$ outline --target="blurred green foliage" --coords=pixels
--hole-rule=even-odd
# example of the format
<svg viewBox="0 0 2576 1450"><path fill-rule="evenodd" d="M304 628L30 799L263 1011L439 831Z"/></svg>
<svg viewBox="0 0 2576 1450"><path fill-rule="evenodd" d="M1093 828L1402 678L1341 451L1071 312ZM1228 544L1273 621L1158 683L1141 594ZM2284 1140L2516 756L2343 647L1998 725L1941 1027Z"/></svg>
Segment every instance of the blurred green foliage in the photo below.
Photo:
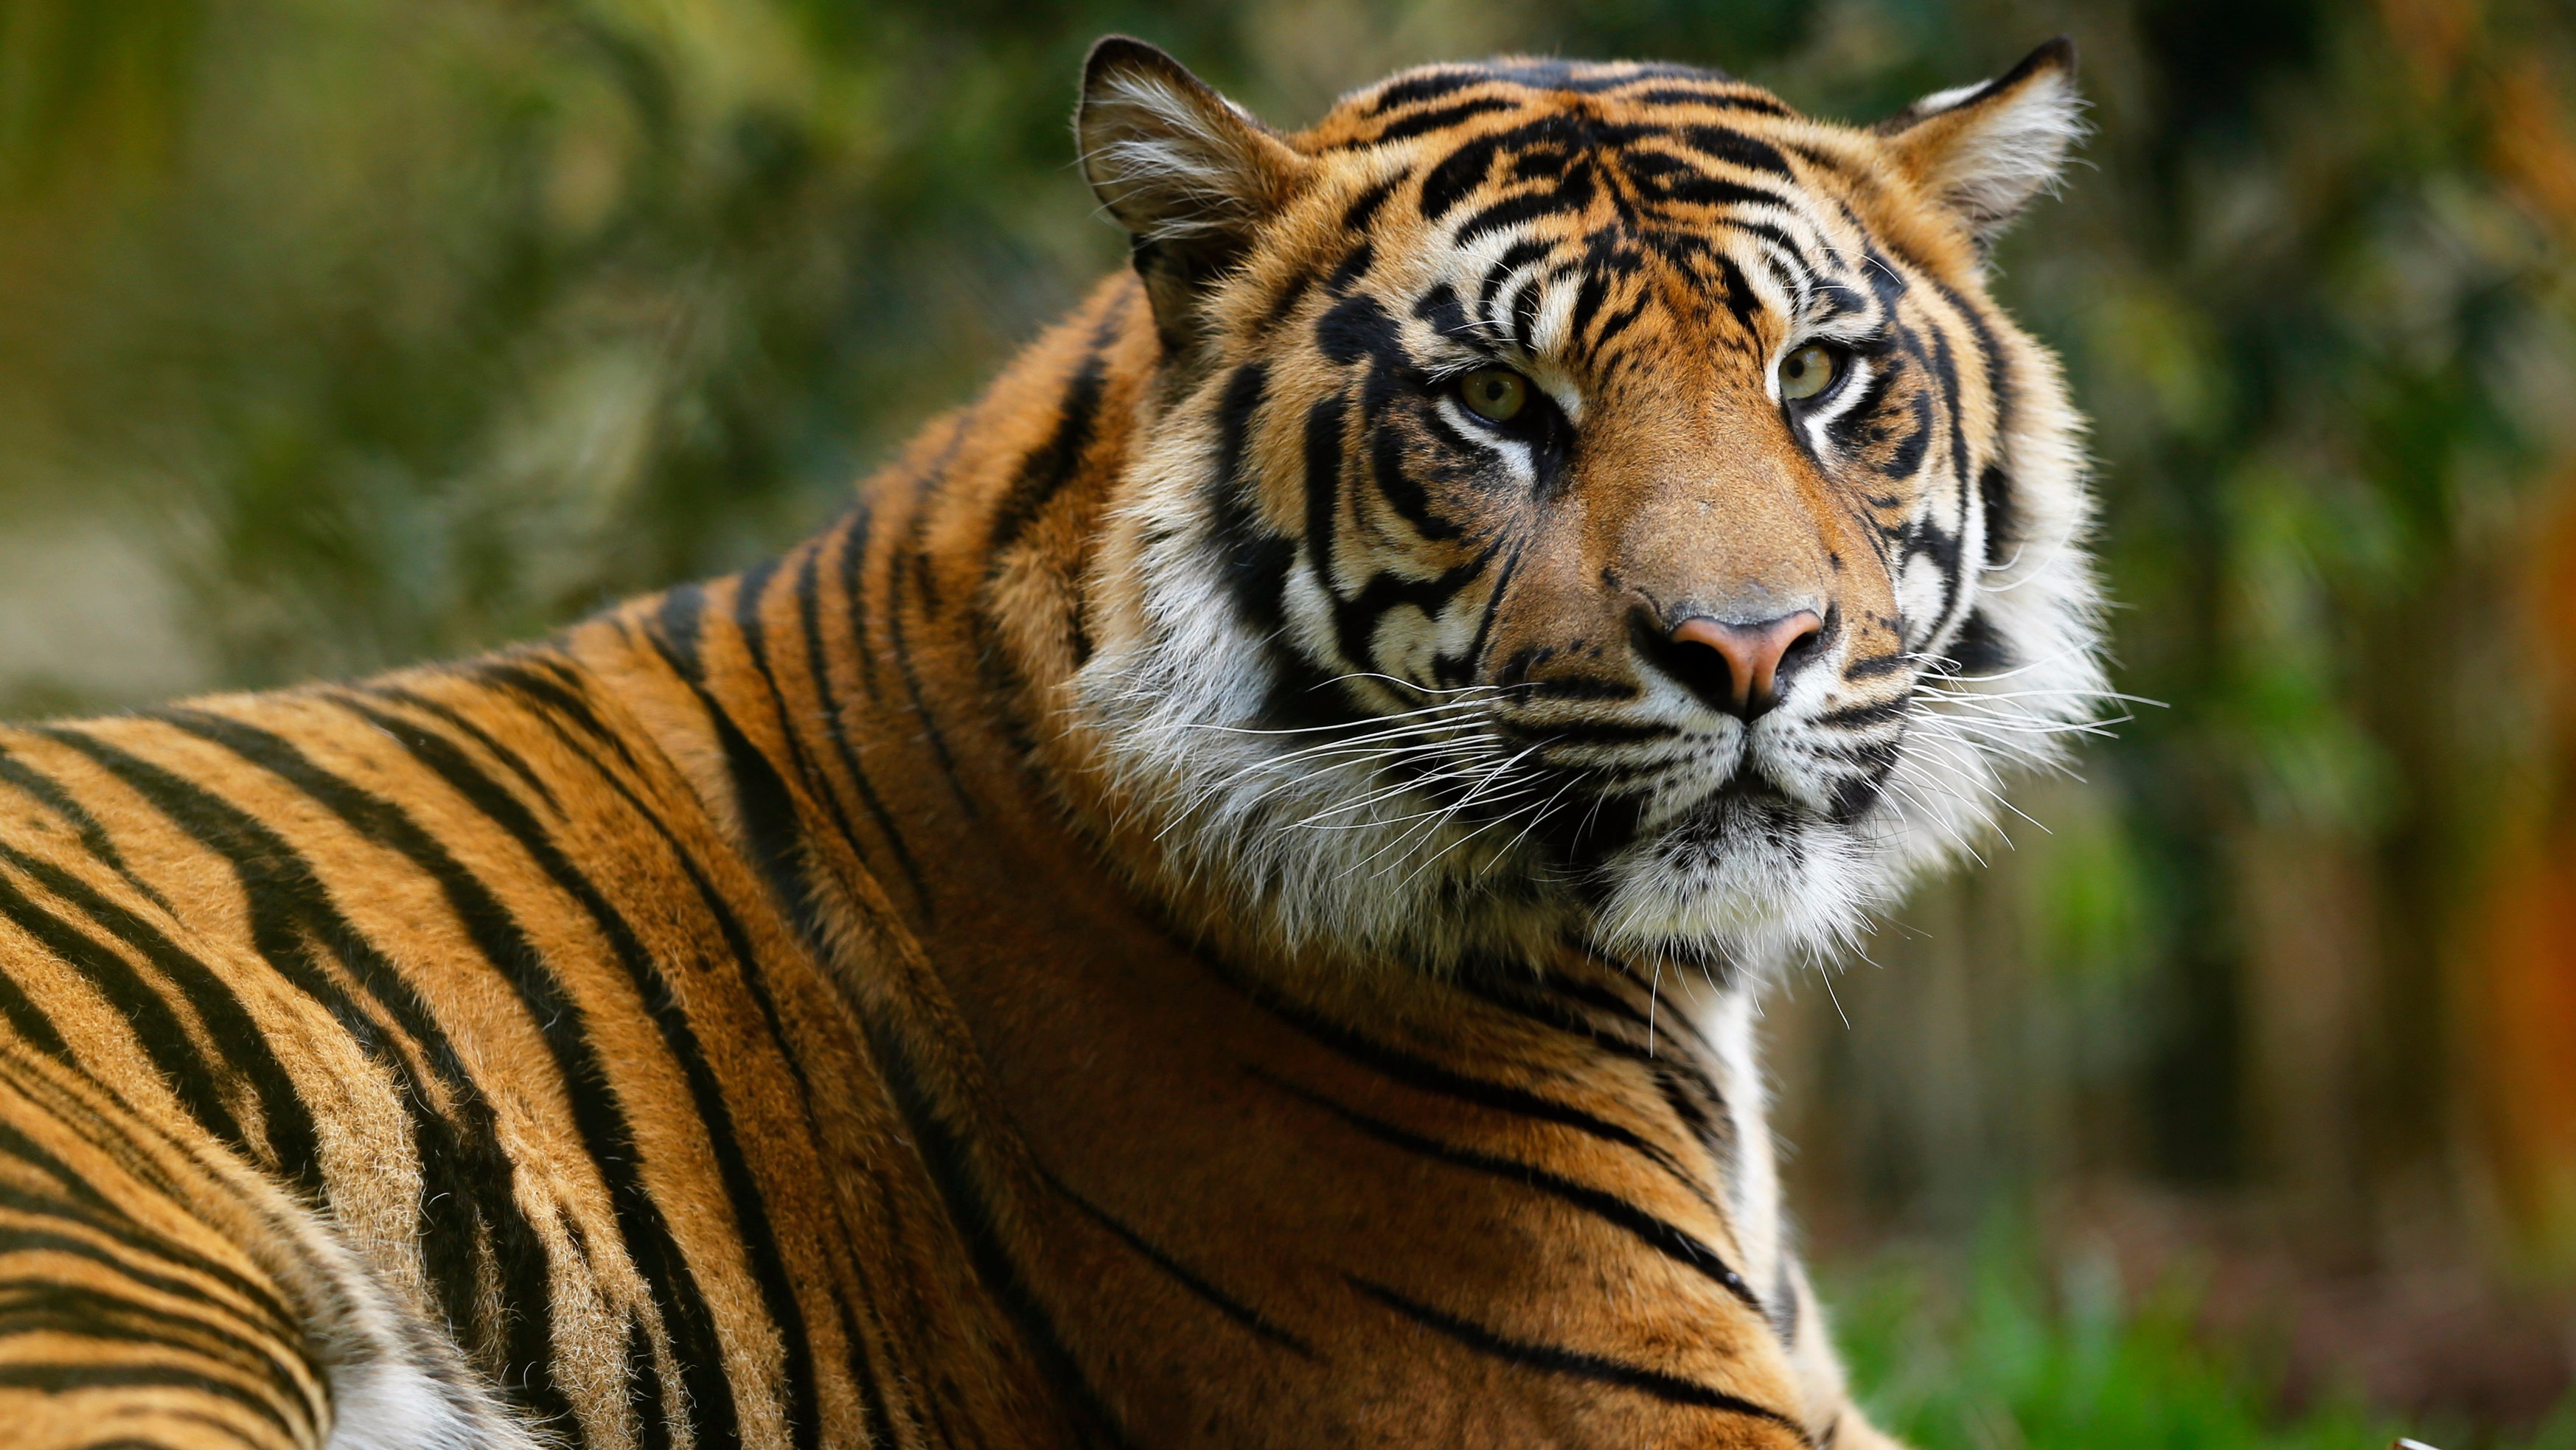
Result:
<svg viewBox="0 0 2576 1450"><path fill-rule="evenodd" d="M1807 991L1778 1017L1806 1199L1900 1226L1972 1224L1993 1199L2100 1174L2277 1196L2313 1243L2368 1258L2428 1221L2455 1243L2502 1235L2474 1107L2480 1040L2458 1005L2498 822L2552 791L2521 591L2576 442L2576 171L2562 177L2576 18L2559 0L1037 0L0 0L0 708L27 713L352 672L534 633L621 594L746 563L819 523L867 466L980 379L1121 256L1070 166L1071 83L1087 42L1113 28L1159 41L1267 117L1299 125L1342 90L1405 63L1513 49L1680 59L1734 69L1816 113L1866 120L2072 32L2099 130L2060 203L2040 207L1999 254L2001 296L2064 356L2095 430L2121 688L2150 699L2073 781L2034 786L1992 870L1928 892L1821 1010ZM1993 1392L2043 1396L2070 1359Z"/></svg>
<svg viewBox="0 0 2576 1450"><path fill-rule="evenodd" d="M2009 1237L1990 1235L1964 1278L1889 1263L1838 1287L1837 1331L1862 1400L1880 1426L1921 1450L2360 1450L2408 1437L2449 1450L2576 1450L2576 1404L2537 1426L2499 1434L2453 1420L2411 1421L2367 1408L2357 1385L2342 1385L2321 1402L2287 1412L2259 1345L2205 1334L2197 1324L2197 1292L2187 1281L2168 1281L2134 1304L2125 1299L2117 1272L2097 1259L2069 1258L2052 1274Z"/></svg>

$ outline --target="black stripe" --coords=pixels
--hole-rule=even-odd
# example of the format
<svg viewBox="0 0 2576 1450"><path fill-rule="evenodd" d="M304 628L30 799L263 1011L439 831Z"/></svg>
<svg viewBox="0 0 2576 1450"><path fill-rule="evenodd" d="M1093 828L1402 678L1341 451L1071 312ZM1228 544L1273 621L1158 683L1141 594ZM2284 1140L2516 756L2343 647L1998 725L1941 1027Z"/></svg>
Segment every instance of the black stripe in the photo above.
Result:
<svg viewBox="0 0 2576 1450"><path fill-rule="evenodd" d="M1718 1410L1763 1420L1786 1428L1803 1444L1811 1443L1802 1427L1789 1417L1750 1400L1664 1372L1560 1347L1510 1339L1492 1330L1419 1303L1390 1288L1353 1275L1344 1276L1353 1288L1402 1316L1476 1352L1529 1369L1632 1390L1667 1403Z"/></svg>
<svg viewBox="0 0 2576 1450"><path fill-rule="evenodd" d="M724 759L750 863L760 872L781 912L808 946L821 951L825 935L805 869L802 833L794 803L778 772L699 677L688 670L689 662L666 650L665 659L691 689L707 713Z"/></svg>
<svg viewBox="0 0 2576 1450"><path fill-rule="evenodd" d="M172 1365L112 1365L71 1362L17 1362L0 1364L0 1388L30 1390L53 1397L92 1389L173 1389L193 1392L239 1404L273 1425L292 1442L304 1442L314 1428L309 1404L294 1423L275 1404L239 1385Z"/></svg>
<svg viewBox="0 0 2576 1450"><path fill-rule="evenodd" d="M405 688L387 685L372 685L364 687L369 693L398 702L436 718L453 730L476 742L550 809L560 815L563 810L550 785L515 752L508 749L471 718L439 701Z"/></svg>
<svg viewBox="0 0 2576 1450"><path fill-rule="evenodd" d="M1410 174L1408 168L1367 187L1346 208L1341 219L1341 230L1350 233L1364 232L1384 203Z"/></svg>
<svg viewBox="0 0 2576 1450"><path fill-rule="evenodd" d="M1450 127L1477 116L1500 110L1515 109L1524 102L1501 96L1474 97L1449 106L1418 111L1392 121L1368 138L1350 144L1356 147L1381 146Z"/></svg>
<svg viewBox="0 0 2576 1450"><path fill-rule="evenodd" d="M1846 681L1869 679L1896 672L1904 667L1908 658L1903 652L1889 652L1854 660L1847 664L1842 673Z"/></svg>
<svg viewBox="0 0 2576 1450"><path fill-rule="evenodd" d="M39 948L101 993L110 1009L122 1018L151 1063L199 1128L220 1141L250 1150L257 1147L222 1099L222 1078L239 1074L221 1072L207 1060L171 1005L120 955L44 909L6 878L0 878L0 915L32 939ZM318 1183L311 1126L290 1090L273 1094L274 1080L261 1082L258 1089L264 1112L273 1103L287 1112L287 1145L303 1150L291 1158L282 1150L272 1163L309 1191ZM23 870L38 862L1 843L0 857ZM265 1058L265 1043L254 1034L245 1049Z"/></svg>
<svg viewBox="0 0 2576 1450"><path fill-rule="evenodd" d="M1648 721L1574 720L1551 722L1533 732L1530 728L1509 719L1496 722L1497 731L1529 742L1557 746L1613 746L1638 744L1672 738L1682 733L1680 727L1669 723ZM1572 683L1543 680L1531 684L1529 693L1542 698L1632 698L1630 692L1567 688ZM1517 679L1506 679L1505 683L1516 683Z"/></svg>
<svg viewBox="0 0 2576 1450"><path fill-rule="evenodd" d="M909 1131L909 1135L985 1288L1019 1327L1038 1366L1061 1396L1079 1443L1127 1447L1133 1444L1118 1416L1094 1387L1012 1257L995 1215L967 1162L967 1151L921 1083L912 1045L864 1002L856 1006L890 1094Z"/></svg>
<svg viewBox="0 0 2576 1450"><path fill-rule="evenodd" d="M1833 728L1851 728L1883 723L1901 718L1908 704L1906 697L1873 704L1855 705L1821 713L1813 718L1812 723L1818 726Z"/></svg>
<svg viewBox="0 0 2576 1450"><path fill-rule="evenodd" d="M1794 181L1794 174L1781 152L1770 144L1731 128L1711 125L1695 125L1682 128L1681 138L1693 148L1713 158L1750 169L1769 173Z"/></svg>
<svg viewBox="0 0 2576 1450"><path fill-rule="evenodd" d="M242 1337L237 1327L116 1294L105 1287L70 1284L22 1272L0 1287L0 1337L47 1333L108 1344L159 1349L229 1369L266 1384L290 1402L305 1400L302 1386L276 1351L294 1353L293 1342L264 1344Z"/></svg>
<svg viewBox="0 0 2576 1450"><path fill-rule="evenodd" d="M821 630L818 576L820 549L808 550L798 582L800 625L806 641L806 665L813 684L826 735L874 824L894 855L898 867L927 920L933 907L923 874L907 842L859 761L859 753L849 736L843 708L832 683ZM863 526L863 516L854 516L841 526L846 535L855 535Z"/></svg>
<svg viewBox="0 0 2576 1450"><path fill-rule="evenodd" d="M1473 85L1486 82L1491 78L1478 69L1457 68L1436 70L1391 83L1374 98L1371 107L1372 114L1381 114L1408 105L1441 98Z"/></svg>
<svg viewBox="0 0 2576 1450"><path fill-rule="evenodd" d="M1881 360L1860 395L1827 426L1826 431L1837 447L1847 452L1857 447L1861 440L1861 429L1881 408L1900 376L1900 370L1889 361ZM1915 395L1919 405L1928 398L1928 391L1918 391ZM1882 470L1883 475L1892 477L1905 476L1892 470Z"/></svg>
<svg viewBox="0 0 2576 1450"><path fill-rule="evenodd" d="M1880 474L1891 479L1912 477L1921 467L1928 454L1934 428L1930 392L1918 389L1910 400L1914 428L1878 467ZM1862 407L1857 406L1837 421L1837 432L1844 420L1862 416ZM1864 407L1872 400L1864 399Z"/></svg>
<svg viewBox="0 0 2576 1450"><path fill-rule="evenodd" d="M820 953L823 939L812 896L812 884L802 875L802 830L794 803L777 771L747 737L702 678L688 680L716 722L740 812L774 888L790 882L800 888L780 901L810 947ZM755 674L764 684L795 774L815 789L842 840L856 842L838 792L819 787L819 773L807 753L782 686L769 662L766 629L758 608L778 565L767 561L736 579L733 614ZM814 545L802 549L808 569L801 578L810 584Z"/></svg>
<svg viewBox="0 0 2576 1450"><path fill-rule="evenodd" d="M1475 213L1458 227L1451 238L1451 246L1462 248L1488 234L1516 227L1538 219L1579 211L1589 200L1589 184L1585 183L1547 190L1526 191L1503 198Z"/></svg>
<svg viewBox="0 0 2576 1450"><path fill-rule="evenodd" d="M1106 379L1104 350L1120 317L1114 310L1096 331L1058 401L1056 425L1044 443L1023 457L993 518L985 551L987 583L997 577L1007 565L1007 557L1046 507L1074 477L1094 435Z"/></svg>
<svg viewBox="0 0 2576 1450"><path fill-rule="evenodd" d="M119 1205L110 1202L98 1189L17 1125L0 1118L0 1154L32 1167L54 1182L63 1197L48 1199L15 1184L0 1183L0 1207L31 1217L73 1222L119 1245L190 1271L229 1288L260 1311L274 1331L287 1335L302 1333L302 1322L269 1288L185 1247L145 1233ZM0 1073L8 1073L8 1060L0 1056ZM13 1081L12 1085L25 1094L25 1083Z"/></svg>
<svg viewBox="0 0 2576 1450"><path fill-rule="evenodd" d="M568 719L580 727L588 737L610 749L629 771L641 777L650 775L620 734L609 729L589 703L585 678L556 660L536 654L486 661L476 665L476 674L526 703L537 718L560 731L560 719Z"/></svg>
<svg viewBox="0 0 2576 1450"><path fill-rule="evenodd" d="M667 1391L663 1385L657 1353L648 1329L640 1318L629 1318L626 1349L627 1405L634 1411L640 1431L641 1450L669 1450L673 1444L672 1421L675 1417L667 1411Z"/></svg>
<svg viewBox="0 0 2576 1450"><path fill-rule="evenodd" d="M2005 545L2018 541L2020 526L2012 478L2000 465L1990 463L1979 474L1977 487L1984 518L1984 562L1989 569L2001 569L2006 564Z"/></svg>
<svg viewBox="0 0 2576 1450"><path fill-rule="evenodd" d="M1405 431L1392 419L1378 421L1371 429L1368 437L1370 478L1381 501L1408 524L1418 539L1429 543L1459 538L1463 527L1435 511L1431 491L1410 471Z"/></svg>
<svg viewBox="0 0 2576 1450"><path fill-rule="evenodd" d="M1317 585L1329 593L1337 592L1333 566L1337 545L1335 536L1345 447L1344 428L1348 405L1345 395L1336 391L1315 403L1309 410L1304 431L1305 548Z"/></svg>
<svg viewBox="0 0 2576 1450"><path fill-rule="evenodd" d="M1761 299L1733 258L1723 252L1716 254L1724 293L1724 304L1740 329L1749 335L1756 332L1755 320L1763 307Z"/></svg>
<svg viewBox="0 0 2576 1450"><path fill-rule="evenodd" d="M29 794L72 825L84 848L163 910L170 911L169 902L130 869L106 829L68 790L47 774L0 747L0 779Z"/></svg>
<svg viewBox="0 0 2576 1450"><path fill-rule="evenodd" d="M1774 1292L1772 1298L1774 1331L1784 1346L1794 1346L1799 1331L1801 1308L1792 1273L1792 1259L1784 1252L1776 1265Z"/></svg>
<svg viewBox="0 0 2576 1450"><path fill-rule="evenodd" d="M1624 94L1621 99L1640 105L1675 106L1698 105L1724 110L1734 110L1786 119L1794 117L1794 112L1784 104L1763 96L1741 93L1720 92L1681 87L1661 87Z"/></svg>
<svg viewBox="0 0 2576 1450"><path fill-rule="evenodd" d="M1456 149L1427 172L1418 193L1417 207L1424 220L1435 224L1482 185L1504 143L1520 139L1526 127L1514 131L1479 136Z"/></svg>
<svg viewBox="0 0 2576 1450"><path fill-rule="evenodd" d="M707 604L704 587L696 582L673 587L663 596L655 613L653 632L665 648L683 662L681 672L685 678L695 679L701 674L700 645Z"/></svg>
<svg viewBox="0 0 2576 1450"><path fill-rule="evenodd" d="M1229 376L1217 410L1218 442L1216 465L1205 484L1222 579L1237 614L1246 626L1267 642L1284 627L1284 578L1294 558L1294 543L1270 530L1260 516L1255 497L1258 482L1244 473L1253 422L1265 395L1268 368L1258 362L1243 364Z"/></svg>
<svg viewBox="0 0 2576 1450"><path fill-rule="evenodd" d="M73 1059L68 1047L51 1022L9 975L0 972L0 1017L4 1017L13 1031L30 1046L67 1066L72 1065Z"/></svg>
<svg viewBox="0 0 2576 1450"><path fill-rule="evenodd" d="M875 655L869 639L864 570L874 517L872 506L864 499L854 507L836 563L863 691L871 704L882 704L882 695L876 673Z"/></svg>
<svg viewBox="0 0 2576 1450"><path fill-rule="evenodd" d="M1607 300L1611 280L1605 270L1598 266L1586 266L1570 311L1566 336L1580 345L1590 322Z"/></svg>
<svg viewBox="0 0 2576 1450"><path fill-rule="evenodd" d="M1407 1087L1491 1110L1563 1126L1644 1157L1705 1203L1710 1203L1702 1185L1662 1147L1628 1128L1571 1105L1517 1086L1472 1076L1373 1039L1253 987L1210 962L1210 972L1312 1042Z"/></svg>
<svg viewBox="0 0 2576 1450"><path fill-rule="evenodd" d="M1312 1344L1221 1290L1060 1179L1050 1171L1045 1175L1052 1186L1110 1233L1194 1295L1218 1310L1221 1314L1261 1338L1314 1361L1322 1358Z"/></svg>
<svg viewBox="0 0 2576 1450"><path fill-rule="evenodd" d="M982 813L968 789L927 700L905 628L900 586L907 561L916 561L917 555L898 549L889 562L885 619L891 652L915 716L921 727L921 739L927 746L966 818L979 820ZM920 586L927 602L932 586L927 578L927 559L919 559L914 568L923 575Z"/></svg>
<svg viewBox="0 0 2576 1450"><path fill-rule="evenodd" d="M1607 1043L1620 1040L1613 1034L1603 1039L1601 1026L1581 1016L1576 1007L1589 1008L1625 1023L1646 1040L1641 1052L1654 1052L1652 1033L1659 1031L1685 1038L1700 1056L1715 1056L1715 1050L1686 1014L1655 1016L1650 1007L1642 1008L1606 983L1550 970L1530 979L1526 969L1515 967L1461 979L1463 986L1492 1002ZM1653 984L1633 971L1596 960L1595 964L1618 975L1638 992L1652 995ZM1529 979L1532 996L1522 997L1512 989Z"/></svg>
<svg viewBox="0 0 2576 1450"><path fill-rule="evenodd" d="M1490 643L1492 630L1509 587L1526 552L1527 539L1513 539L1503 560L1494 573L1487 602L1480 616L1477 629L1464 656L1453 662L1442 656L1440 682L1444 687L1455 688L1472 681L1481 667Z"/></svg>
<svg viewBox="0 0 2576 1450"><path fill-rule="evenodd" d="M1517 1182L1580 1209L1625 1232L1664 1257L1711 1280L1760 1315L1765 1312L1759 1298L1746 1281L1713 1249L1682 1229L1611 1193L1585 1185L1520 1160L1460 1148L1371 1117L1263 1070L1251 1069L1252 1075L1391 1146L1461 1168Z"/></svg>
<svg viewBox="0 0 2576 1450"><path fill-rule="evenodd" d="M9 1254L48 1254L90 1262L120 1278L161 1295L207 1306L210 1311L244 1318L242 1306L220 1300L198 1284L141 1266L106 1251L100 1244L66 1233L17 1225L8 1230L4 1251ZM250 1303L260 1327L293 1340L302 1338L306 1327L286 1315L283 1304L254 1297ZM35 1199L15 1193L0 1198L0 1205L31 1216L85 1223L86 1217L38 1206Z"/></svg>
<svg viewBox="0 0 2576 1450"><path fill-rule="evenodd" d="M271 1165L310 1200L320 1199L323 1189L317 1128L303 1099L242 1000L212 967L174 942L154 926L61 867L0 844L0 856L144 958L178 990L199 1018L230 1073L249 1084L259 1104ZM165 1009L117 955L67 927L61 940L48 942L66 962L96 972L102 968L150 995L156 1020ZM216 1089L213 1081L179 1077L171 1085L185 1103ZM353 1012L340 1018L365 1044L375 1036L375 1026ZM252 1146L237 1126L218 1135L249 1150ZM29 912L37 911L33 904L1 885L0 893ZM62 945L73 941L92 948L86 957L62 953ZM98 983L115 1001L117 993L105 983ZM150 1030L138 1021L138 1036ZM231 1122L228 1112L215 1121Z"/></svg>
<svg viewBox="0 0 2576 1450"><path fill-rule="evenodd" d="M1591 344L1592 351L1597 353L1617 340L1641 319L1654 300L1653 294L1641 289L1628 304L1601 324ZM1614 372L1636 365L1642 360L1645 349L1636 349L1612 359L1608 371Z"/></svg>
<svg viewBox="0 0 2576 1450"><path fill-rule="evenodd" d="M845 1369L866 1424L866 1445L873 1447L893 1447L897 1443L887 1409L892 1397L877 1370L860 1325L846 1296L836 1289L832 1296L839 1329L845 1346ZM861 1304L871 1307L878 1296L876 1289L861 1278Z"/></svg>
<svg viewBox="0 0 2576 1450"><path fill-rule="evenodd" d="M1523 239L1512 244L1488 269L1479 286L1477 307L1480 312L1489 311L1495 296L1515 271L1547 254L1552 249L1548 244L1532 239Z"/></svg>
<svg viewBox="0 0 2576 1450"><path fill-rule="evenodd" d="M1665 1104L1717 1166L1722 1182L1732 1183L1739 1166L1734 1125L1725 1094L1702 1064L1715 1053L1684 1012L1650 1017L1602 986L1551 973L1532 982L1525 968L1514 965L1460 975L1458 986L1486 1003L1538 1025L1575 1036L1650 1073ZM1626 1024L1633 1037L1585 1013L1588 1006ZM1662 1050L1657 1036L1672 1037L1678 1052Z"/></svg>

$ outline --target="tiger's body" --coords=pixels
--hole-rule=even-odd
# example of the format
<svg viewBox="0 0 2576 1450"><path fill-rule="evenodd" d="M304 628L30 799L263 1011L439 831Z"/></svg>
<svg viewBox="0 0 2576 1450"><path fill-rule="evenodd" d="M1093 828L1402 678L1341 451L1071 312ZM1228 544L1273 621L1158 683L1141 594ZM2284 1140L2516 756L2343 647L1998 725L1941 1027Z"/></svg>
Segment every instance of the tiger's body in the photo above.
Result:
<svg viewBox="0 0 2576 1450"><path fill-rule="evenodd" d="M1398 76L1296 138L1264 132L1143 46L1096 52L1083 122L1096 185L1140 240L1137 274L1114 280L864 488L856 510L770 566L623 606L542 644L360 684L229 698L0 736L0 1402L13 1446L259 1447L1868 1444L1783 1229L1752 1037L1763 969L1848 924L1978 813L1906 778L1923 703L1975 692L1963 655L2074 700L2093 687L2080 481L2053 370L1982 296L1978 199L1905 137L2003 123L2038 96L2065 131L2064 54L1923 106L1886 140L1805 121L1757 90L1698 71L1506 63ZM1788 603L1813 564L1818 623L1757 690L1651 638L1634 646L1689 689L1623 664L1639 596L1716 611L1668 573L1709 561ZM1421 357L1477 334L1555 397L1565 434L1483 443ZM1854 400L1821 423L1731 376L1815 307L1845 309ZM1674 458L1759 458L1715 537ZM1794 730L1853 733L1808 754L1822 785L1759 758ZM1775 783L1672 794L1674 771Z"/></svg>

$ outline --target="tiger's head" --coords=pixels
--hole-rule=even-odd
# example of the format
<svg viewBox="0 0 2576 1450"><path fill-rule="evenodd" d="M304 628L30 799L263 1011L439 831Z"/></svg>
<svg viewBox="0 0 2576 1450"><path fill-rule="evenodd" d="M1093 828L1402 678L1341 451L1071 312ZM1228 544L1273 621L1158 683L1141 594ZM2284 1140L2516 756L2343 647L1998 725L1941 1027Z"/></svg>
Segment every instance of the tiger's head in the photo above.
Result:
<svg viewBox="0 0 2576 1450"><path fill-rule="evenodd" d="M1298 953L1439 964L1577 939L1623 957L1733 970L1827 949L1988 826L2011 768L2048 762L2103 694L2079 427L2053 359L1987 296L1986 253L1998 230L2053 179L2080 122L2068 44L2047 44L1999 79L1936 94L1868 130L1808 119L1759 88L1698 68L1513 59L1411 70L1349 96L1307 132L1272 131L1144 43L1111 38L1091 54L1077 131L1090 183L1132 241L1163 357L1092 574L1095 650L1074 681L1075 707L1142 870L1206 921Z"/></svg>

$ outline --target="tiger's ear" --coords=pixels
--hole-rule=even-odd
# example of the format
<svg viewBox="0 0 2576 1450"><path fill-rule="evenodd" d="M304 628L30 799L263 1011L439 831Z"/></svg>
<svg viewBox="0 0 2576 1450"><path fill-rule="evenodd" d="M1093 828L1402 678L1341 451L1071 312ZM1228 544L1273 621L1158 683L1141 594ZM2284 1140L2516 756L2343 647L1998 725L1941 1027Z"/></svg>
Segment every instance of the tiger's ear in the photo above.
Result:
<svg viewBox="0 0 2576 1450"><path fill-rule="evenodd" d="M1207 285L1239 263L1255 230L1293 194L1307 163L1266 126L1204 84L1167 53L1143 42L1114 34L1095 43L1086 62L1076 132L1084 172L1101 204L1131 235L1135 260L1167 347L1186 348L1199 334L1199 305Z"/></svg>
<svg viewBox="0 0 2576 1450"><path fill-rule="evenodd" d="M1961 217L1982 247L1989 246L2032 198L2056 182L2069 147L2084 134L2083 103L2074 86L2076 62L2073 42L2062 36L2043 44L1999 78L1928 95L1875 127L1902 170Z"/></svg>

